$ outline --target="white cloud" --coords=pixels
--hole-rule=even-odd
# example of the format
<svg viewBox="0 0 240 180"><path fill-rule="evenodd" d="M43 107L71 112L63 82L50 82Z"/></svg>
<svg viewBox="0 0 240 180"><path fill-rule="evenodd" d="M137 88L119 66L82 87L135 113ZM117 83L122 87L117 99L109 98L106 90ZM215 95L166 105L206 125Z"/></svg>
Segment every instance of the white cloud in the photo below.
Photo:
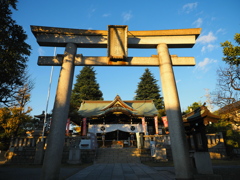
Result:
<svg viewBox="0 0 240 180"><path fill-rule="evenodd" d="M201 26L203 22L202 18L199 18L191 24L195 25L197 28L201 27Z"/></svg>
<svg viewBox="0 0 240 180"><path fill-rule="evenodd" d="M90 13L94 13L96 10L96 8L92 8L91 10L90 8Z"/></svg>
<svg viewBox="0 0 240 180"><path fill-rule="evenodd" d="M112 14L108 13L105 13L104 15L103 13L103 17L108 17Z"/></svg>
<svg viewBox="0 0 240 180"><path fill-rule="evenodd" d="M198 3L196 2L194 3L189 3L184 5L182 9L183 9L184 12L189 13L194 9L197 7Z"/></svg>
<svg viewBox="0 0 240 180"><path fill-rule="evenodd" d="M183 80L177 80L176 82L177 84Z"/></svg>
<svg viewBox="0 0 240 180"><path fill-rule="evenodd" d="M199 43L203 44L210 43L216 40L218 38L214 36L212 32L209 32L208 35L200 36L197 40L196 42Z"/></svg>
<svg viewBox="0 0 240 180"><path fill-rule="evenodd" d="M204 60L198 63L196 67L197 71L198 70L208 71L209 69L209 65L213 63L216 63L217 61L217 60L206 58L204 58Z"/></svg>
<svg viewBox="0 0 240 180"><path fill-rule="evenodd" d="M201 52L204 52L202 53L206 52L207 47L205 46L203 46L201 50Z"/></svg>
<svg viewBox="0 0 240 180"><path fill-rule="evenodd" d="M38 49L39 56L44 56L45 55L45 51L40 47Z"/></svg>
<svg viewBox="0 0 240 180"><path fill-rule="evenodd" d="M132 12L130 11L128 12L123 12L122 14L123 20L124 22L129 21L132 17Z"/></svg>
<svg viewBox="0 0 240 180"><path fill-rule="evenodd" d="M215 17L211 17L211 20L214 21L218 18Z"/></svg>
<svg viewBox="0 0 240 180"><path fill-rule="evenodd" d="M209 52L214 50L214 49L218 47L217 45L209 44L207 45L202 47L201 52L203 52L203 53L207 51Z"/></svg>
<svg viewBox="0 0 240 180"><path fill-rule="evenodd" d="M220 28L220 29L217 30L216 34L221 33L222 34L226 34L226 33L225 29Z"/></svg>
<svg viewBox="0 0 240 180"><path fill-rule="evenodd" d="M88 12L88 17L91 18L96 10L96 8L93 8L91 7Z"/></svg>

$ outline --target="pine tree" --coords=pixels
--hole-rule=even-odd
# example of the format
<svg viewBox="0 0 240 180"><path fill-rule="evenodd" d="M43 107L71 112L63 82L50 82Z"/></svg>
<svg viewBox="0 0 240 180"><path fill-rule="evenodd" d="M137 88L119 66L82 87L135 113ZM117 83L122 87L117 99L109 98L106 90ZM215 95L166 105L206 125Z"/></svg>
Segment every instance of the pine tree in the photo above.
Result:
<svg viewBox="0 0 240 180"><path fill-rule="evenodd" d="M134 92L136 93L135 100L154 100L154 103L156 107L158 110L163 109L164 109L163 99L160 94L160 89L158 85L157 86L157 81L154 77L153 75L148 68L146 68L144 73L143 74L140 79L142 80L138 83L138 89Z"/></svg>
<svg viewBox="0 0 240 180"><path fill-rule="evenodd" d="M1 23L0 30L0 65L1 63L0 70L0 105L5 105L9 106L9 103L11 103L12 97L16 92L16 87L20 87L24 84L23 81L24 77L23 75L27 68L28 57L30 54L31 47L26 42L27 36L22 27L16 24L16 22L11 17L12 13L12 9L17 10L16 6L17 0L1 0L0 3L0 25Z"/></svg>
<svg viewBox="0 0 240 180"><path fill-rule="evenodd" d="M186 114L191 112L202 106L202 103L200 102L196 102L192 103L189 107L188 105L187 110L182 113L185 114Z"/></svg>
<svg viewBox="0 0 240 180"><path fill-rule="evenodd" d="M223 47L223 53L225 57L223 57L223 62L224 60L227 64L232 65L236 65L238 67L240 64L240 34L238 33L236 33L234 37L234 39L238 45L236 46L234 46L231 42L227 41L226 41L223 43L221 43L221 47Z"/></svg>
<svg viewBox="0 0 240 180"><path fill-rule="evenodd" d="M96 77L95 76L96 74L92 66L85 66L76 77L76 82L74 85L74 89L72 90L71 101L71 105L73 109L78 110L79 107L83 99L84 100L103 100L103 95L100 89L99 90L99 85L96 81Z"/></svg>

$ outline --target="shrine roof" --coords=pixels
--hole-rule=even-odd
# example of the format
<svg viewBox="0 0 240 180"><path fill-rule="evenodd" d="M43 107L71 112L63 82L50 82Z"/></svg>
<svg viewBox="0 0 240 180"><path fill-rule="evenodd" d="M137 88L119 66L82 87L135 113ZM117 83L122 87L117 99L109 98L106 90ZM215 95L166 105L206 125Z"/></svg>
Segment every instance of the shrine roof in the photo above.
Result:
<svg viewBox="0 0 240 180"><path fill-rule="evenodd" d="M102 116L108 113L113 112L123 112L126 114L134 116L150 116L155 117L158 113L158 112L153 102L153 100L129 100L125 101L121 100L120 96L117 95L113 101L92 100L83 100L80 107L78 112L81 116L86 117L91 117Z"/></svg>
<svg viewBox="0 0 240 180"><path fill-rule="evenodd" d="M202 105L204 106L202 106L187 114L183 116L183 121L186 123L194 123L198 122L203 121L203 122L206 126L209 122L219 122L217 121L221 118L220 117L211 113L206 106Z"/></svg>
<svg viewBox="0 0 240 180"><path fill-rule="evenodd" d="M219 114L226 114L231 112L238 111L240 110L240 101L237 101L237 102L227 105L223 107L218 110L219 112Z"/></svg>

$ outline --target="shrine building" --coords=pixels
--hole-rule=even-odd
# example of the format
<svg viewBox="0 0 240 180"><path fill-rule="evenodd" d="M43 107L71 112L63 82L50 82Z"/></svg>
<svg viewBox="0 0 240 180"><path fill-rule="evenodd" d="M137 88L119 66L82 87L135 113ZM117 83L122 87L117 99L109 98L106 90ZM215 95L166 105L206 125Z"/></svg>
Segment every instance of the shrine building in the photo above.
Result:
<svg viewBox="0 0 240 180"><path fill-rule="evenodd" d="M154 104L153 100L133 100L123 101L118 94L113 101L89 100L83 100L80 107L79 112L82 119L82 136L86 136L88 132L95 134L99 138L104 138L106 145L110 145L114 141L124 141L128 142L131 140L136 139L136 134L140 133L146 135L151 135L158 134L158 118L157 116L158 112Z"/></svg>

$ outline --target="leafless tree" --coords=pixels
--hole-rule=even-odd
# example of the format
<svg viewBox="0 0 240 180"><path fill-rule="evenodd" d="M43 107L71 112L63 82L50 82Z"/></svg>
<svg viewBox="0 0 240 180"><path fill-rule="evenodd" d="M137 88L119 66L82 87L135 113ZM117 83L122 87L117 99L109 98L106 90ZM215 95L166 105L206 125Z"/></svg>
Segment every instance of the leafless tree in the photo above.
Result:
<svg viewBox="0 0 240 180"><path fill-rule="evenodd" d="M218 76L216 88L215 92L213 94L214 96L213 103L222 109L219 110L219 113L227 114L232 117L236 116L236 109L239 103L240 87L240 70L239 66L231 65L225 68L219 68L217 72L217 76Z"/></svg>

